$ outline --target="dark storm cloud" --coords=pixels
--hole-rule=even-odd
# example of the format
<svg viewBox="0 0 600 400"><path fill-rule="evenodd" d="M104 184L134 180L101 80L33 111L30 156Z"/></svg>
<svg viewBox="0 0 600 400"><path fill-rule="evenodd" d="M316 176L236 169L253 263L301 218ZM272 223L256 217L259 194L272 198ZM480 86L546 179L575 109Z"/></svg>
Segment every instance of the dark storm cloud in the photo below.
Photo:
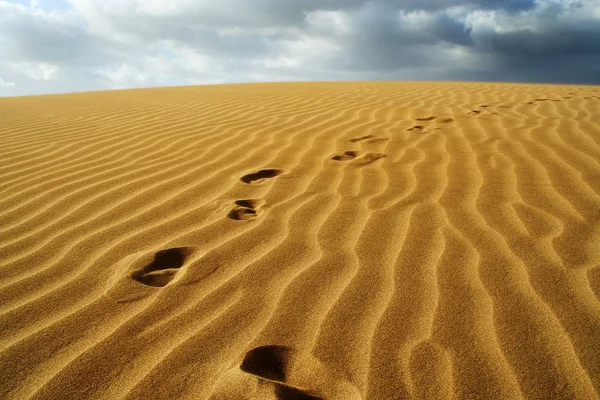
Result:
<svg viewBox="0 0 600 400"><path fill-rule="evenodd" d="M13 1L0 0L0 95L26 93L179 84L272 80L391 79L432 79L600 83L600 0L504 0L406 0L237 0L205 1L181 0L70 0L70 7L50 12L43 5L26 7Z"/></svg>

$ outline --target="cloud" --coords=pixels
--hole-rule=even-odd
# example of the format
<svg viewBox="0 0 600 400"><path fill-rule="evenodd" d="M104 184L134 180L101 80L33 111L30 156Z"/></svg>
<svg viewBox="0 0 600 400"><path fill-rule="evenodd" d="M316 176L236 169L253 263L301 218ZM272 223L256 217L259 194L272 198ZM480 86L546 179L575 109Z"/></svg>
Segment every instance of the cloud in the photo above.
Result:
<svg viewBox="0 0 600 400"><path fill-rule="evenodd" d="M0 77L0 87L14 87L16 83L8 81L4 81L4 79Z"/></svg>
<svg viewBox="0 0 600 400"><path fill-rule="evenodd" d="M8 82L20 82L17 86L0 85L0 95L48 93L70 91L222 82L355 79L470 80L600 83L600 0L443 0L239 0L70 0L10 1L0 0L0 75Z"/></svg>

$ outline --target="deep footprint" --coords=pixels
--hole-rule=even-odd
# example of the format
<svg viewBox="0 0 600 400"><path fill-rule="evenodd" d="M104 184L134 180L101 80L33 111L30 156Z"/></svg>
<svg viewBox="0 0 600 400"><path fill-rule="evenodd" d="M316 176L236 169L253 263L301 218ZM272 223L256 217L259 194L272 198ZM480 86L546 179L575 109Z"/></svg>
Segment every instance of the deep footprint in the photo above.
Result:
<svg viewBox="0 0 600 400"><path fill-rule="evenodd" d="M278 169L265 169L257 172L245 175L239 179L243 182L247 184L257 183L261 183L263 180L275 177L283 173L283 171Z"/></svg>
<svg viewBox="0 0 600 400"><path fill-rule="evenodd" d="M347 161L351 160L355 158L359 155L359 152L355 151L346 151L342 154L333 156L332 159L336 161Z"/></svg>
<svg viewBox="0 0 600 400"><path fill-rule="evenodd" d="M434 116L429 116L431 117L420 118L416 118L417 121L431 121L437 118Z"/></svg>
<svg viewBox="0 0 600 400"><path fill-rule="evenodd" d="M132 273L131 278L145 285L155 287L163 287L173 280L175 276L184 263L187 258L192 252L192 248L184 247L179 248L173 248L160 251L156 253L152 262L143 268Z"/></svg>
<svg viewBox="0 0 600 400"><path fill-rule="evenodd" d="M291 353L291 349L285 346L275 345L267 345L255 348L247 352L240 366L241 370L260 377L280 382L286 382L288 363Z"/></svg>
<svg viewBox="0 0 600 400"><path fill-rule="evenodd" d="M278 400L325 400L324 398L319 396L310 394L303 390L290 386L283 384L276 384L275 389L275 393Z"/></svg>
<svg viewBox="0 0 600 400"><path fill-rule="evenodd" d="M275 389L275 394L278 400L324 400L322 397L312 394L305 390L286 384L289 365L293 350L285 346L275 345L267 345L255 348L247 352L240 366L241 370L259 377L273 381Z"/></svg>
<svg viewBox="0 0 600 400"><path fill-rule="evenodd" d="M423 130L425 127L420 125L416 125L412 127L407 129L407 131L419 130Z"/></svg>
<svg viewBox="0 0 600 400"><path fill-rule="evenodd" d="M450 123L454 121L454 119L452 118L438 118L437 122L442 123Z"/></svg>

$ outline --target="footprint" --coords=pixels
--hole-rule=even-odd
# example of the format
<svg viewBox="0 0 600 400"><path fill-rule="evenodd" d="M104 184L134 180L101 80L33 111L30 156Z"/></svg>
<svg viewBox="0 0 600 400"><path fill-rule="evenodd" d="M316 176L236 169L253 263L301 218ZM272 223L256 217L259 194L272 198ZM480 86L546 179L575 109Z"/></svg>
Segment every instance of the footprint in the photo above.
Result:
<svg viewBox="0 0 600 400"><path fill-rule="evenodd" d="M255 348L247 352L240 366L241 370L263 378L281 382L285 382L287 373L288 363L291 351L288 347L277 345L268 345Z"/></svg>
<svg viewBox="0 0 600 400"><path fill-rule="evenodd" d="M435 116L431 116L429 117L422 118L418 118L415 120L420 121L431 121L437 118Z"/></svg>
<svg viewBox="0 0 600 400"><path fill-rule="evenodd" d="M266 202L262 199L245 199L243 200L236 200L235 203L236 205L249 208L255 209L263 205Z"/></svg>
<svg viewBox="0 0 600 400"><path fill-rule="evenodd" d="M245 175L239 179L243 182L247 184L258 184L262 183L267 179L275 177L282 174L284 171L277 169L264 169L257 172Z"/></svg>
<svg viewBox="0 0 600 400"><path fill-rule="evenodd" d="M389 140L388 138L376 137L373 135L368 135L357 138L356 138L349 140L353 143L364 141L368 143L377 143Z"/></svg>
<svg viewBox="0 0 600 400"><path fill-rule="evenodd" d="M452 118L438 118L437 122L442 123L450 123L454 121L454 119Z"/></svg>
<svg viewBox="0 0 600 400"><path fill-rule="evenodd" d="M532 101L527 102L523 103L524 104L531 105L536 104Z"/></svg>
<svg viewBox="0 0 600 400"><path fill-rule="evenodd" d="M275 383L275 394L278 400L325 400L324 398L317 395L313 395L308 393L304 390L287 385L283 384Z"/></svg>
<svg viewBox="0 0 600 400"><path fill-rule="evenodd" d="M534 99L534 101L546 101L549 99L547 98L538 98Z"/></svg>
<svg viewBox="0 0 600 400"><path fill-rule="evenodd" d="M359 151L346 151L342 154L333 156L332 159L338 161L349 161L355 158L359 155Z"/></svg>
<svg viewBox="0 0 600 400"><path fill-rule="evenodd" d="M469 115L477 115L481 113L481 110L471 110L473 111L466 113Z"/></svg>
<svg viewBox="0 0 600 400"><path fill-rule="evenodd" d="M154 259L151 263L131 274L132 279L145 285L155 287L164 287L175 278L175 276L184 263L186 259L191 253L193 249L186 247L172 248L160 251L155 254Z"/></svg>
<svg viewBox="0 0 600 400"><path fill-rule="evenodd" d="M480 105L481 108L487 108L491 107L491 105Z"/></svg>
<svg viewBox="0 0 600 400"><path fill-rule="evenodd" d="M365 135L367 136L357 137L359 138L354 138L350 140L353 144L354 143L362 141L373 138L375 137L372 135Z"/></svg>
<svg viewBox="0 0 600 400"><path fill-rule="evenodd" d="M286 400L324 400L323 398L312 394L303 389L286 384L290 361L292 354L292 350L285 346L275 345L259 346L251 350L247 353L240 366L240 370L274 382L275 392L277 399Z"/></svg>
<svg viewBox="0 0 600 400"><path fill-rule="evenodd" d="M228 218L235 220L243 220L245 221L252 220L256 219L257 215L256 210L250 208L238 206L239 207L234 207L228 214Z"/></svg>
<svg viewBox="0 0 600 400"><path fill-rule="evenodd" d="M275 345L266 345L254 348L246 353L240 365L232 368L225 372L219 377L209 398L211 400L256 399L271 400L361 400L362 398L356 386L349 382L346 377L337 370L331 368L310 353L300 352L287 346Z"/></svg>
<svg viewBox="0 0 600 400"><path fill-rule="evenodd" d="M421 125L416 125L412 127L407 129L407 131L419 130L423 130L425 127Z"/></svg>
<svg viewBox="0 0 600 400"><path fill-rule="evenodd" d="M243 200L239 200L235 201L236 206L227 214L230 219L241 221L246 221L253 220L257 218L257 208L261 206L264 202L264 200L258 199L247 199Z"/></svg>
<svg viewBox="0 0 600 400"><path fill-rule="evenodd" d="M378 143L390 140L387 138L379 137L375 137L366 141L368 142L366 143Z"/></svg>
<svg viewBox="0 0 600 400"><path fill-rule="evenodd" d="M386 157L386 155L379 153L368 153L363 156L357 159L352 163L355 165L365 165L370 164L379 159Z"/></svg>

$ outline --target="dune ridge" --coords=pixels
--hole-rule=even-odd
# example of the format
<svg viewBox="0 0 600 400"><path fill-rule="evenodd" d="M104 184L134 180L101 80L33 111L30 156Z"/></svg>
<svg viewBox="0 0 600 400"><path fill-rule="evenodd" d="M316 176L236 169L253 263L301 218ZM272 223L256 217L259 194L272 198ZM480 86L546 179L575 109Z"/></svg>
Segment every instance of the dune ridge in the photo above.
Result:
<svg viewBox="0 0 600 400"><path fill-rule="evenodd" d="M600 396L600 88L596 86L431 82L310 82L245 84L146 89L0 99L0 398L13 399L402 399L594 399Z"/></svg>

